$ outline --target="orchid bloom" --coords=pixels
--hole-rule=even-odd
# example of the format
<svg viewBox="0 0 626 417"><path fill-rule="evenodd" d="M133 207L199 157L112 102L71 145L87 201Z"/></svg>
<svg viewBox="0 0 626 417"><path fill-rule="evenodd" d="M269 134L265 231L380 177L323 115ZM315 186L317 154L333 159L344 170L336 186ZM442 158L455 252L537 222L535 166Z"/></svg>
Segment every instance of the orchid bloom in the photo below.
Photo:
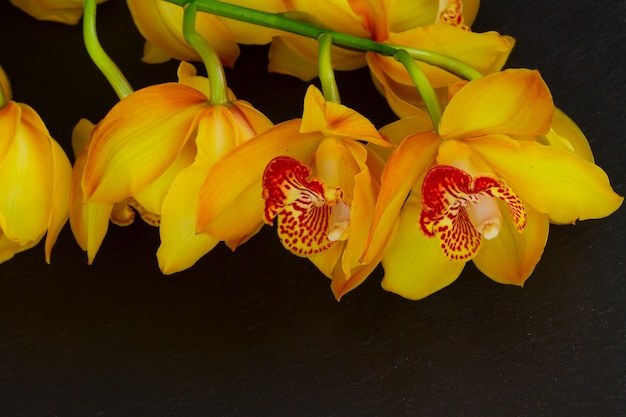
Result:
<svg viewBox="0 0 626 417"><path fill-rule="evenodd" d="M78 23L83 13L83 4L84 0L10 0L11 3L33 17L39 20L51 21L74 25ZM97 0L97 3L102 3L107 0Z"/></svg>
<svg viewBox="0 0 626 417"><path fill-rule="evenodd" d="M310 259L323 274L332 279L331 288L337 299L361 283L377 265L382 255L382 251L372 256L371 263L363 264L360 259L371 223L383 165L382 159L359 141L385 146L392 146L366 118L346 106L325 100L319 89L311 86L306 93L302 118L284 122L240 146L215 164L201 189L198 216L198 231L224 240L231 239L258 229L265 223L277 223L277 232L282 243L292 253ZM246 167L245 171L233 176L233 167Z"/></svg>
<svg viewBox="0 0 626 417"><path fill-rule="evenodd" d="M68 218L71 165L65 153L59 145L51 136L40 116L29 105L12 101L8 78L0 67L0 263L11 259L15 254L31 248L38 244L46 233L45 246L45 259L49 264L53 245Z"/></svg>
<svg viewBox="0 0 626 417"><path fill-rule="evenodd" d="M270 45L268 71L295 76L304 81L308 81L318 76L318 40L285 33L275 36ZM337 30L350 35L365 38L370 37L359 16L353 11L349 0L323 0L314 2L305 0L292 0L286 3L291 17L309 22L331 30ZM331 59L334 69L348 71L366 66L365 55L362 51L354 51L333 46Z"/></svg>
<svg viewBox="0 0 626 417"><path fill-rule="evenodd" d="M493 31L482 33L472 32L469 27L478 9L478 2L457 0L441 0L434 19L430 23L412 26L399 23L402 16L409 13L411 6L405 2L387 2L383 0L363 0L377 6L362 9L364 17L370 24L370 32L374 34L375 41L430 51L458 60L471 67L482 74L489 74L500 70L506 61L515 43L513 38L501 35ZM400 117L409 117L423 111L422 101L411 77L402 64L393 58L367 52L366 58L374 83L385 97L392 110ZM446 101L445 93L449 84L459 81L459 77L444 69L417 61L419 66L435 89L439 91L442 101Z"/></svg>
<svg viewBox="0 0 626 417"><path fill-rule="evenodd" d="M400 32L420 26L432 25L444 11L438 9L446 7L448 1L428 0L411 1L387 0L382 2L363 0L325 0L314 2L303 0L292 0L287 2L291 15L296 19L300 19L328 29L367 39L382 40L375 31L388 24L391 31ZM283 32L272 40L269 56L269 71L292 75L306 81L317 76L317 41ZM338 47L332 47L332 62L335 69L348 71L366 66L365 53ZM462 11L466 24L472 23L478 8L478 0L469 0L469 6ZM382 22L383 26L378 25L374 28L374 22Z"/></svg>
<svg viewBox="0 0 626 417"><path fill-rule="evenodd" d="M322 27L379 42L414 48L419 48L455 58L460 60L484 74L499 70L504 63L513 45L513 39L493 32L478 34L468 30L476 15L479 1L439 0L402 1L398 0L325 0L321 2L289 1L290 10L295 16L317 24ZM420 100L409 74L393 57L385 57L375 54L334 47L332 59L334 69L349 70L369 66L374 82L388 100L393 110L401 116L412 115L419 111ZM269 70L296 76L304 80L309 80L317 75L317 44L315 40L286 34L274 38L271 44ZM430 65L419 64L436 88L443 88L458 78L443 70Z"/></svg>
<svg viewBox="0 0 626 417"><path fill-rule="evenodd" d="M92 262L107 230L109 218L115 223L124 225L131 223L136 211L144 220L160 228L161 244L157 253L160 269L167 275L190 267L220 241L212 236L196 234L196 212L198 191L212 165L231 150L272 126L272 122L246 102L234 98L231 93L227 104L211 105L208 78L196 76L194 66L183 62L179 68L179 82L150 86L132 93L114 106L102 121L91 130L91 137L84 151L78 156L75 166L70 222L77 242L88 253L88 262ZM86 137L91 127L84 122L75 129L75 138ZM237 245L256 231L252 230L226 244Z"/></svg>
<svg viewBox="0 0 626 417"><path fill-rule="evenodd" d="M200 61L200 57L194 49L186 42L182 32L183 10L180 6L160 0L128 0L127 3L132 15L135 25L146 40L143 59L147 63L157 63L164 62L172 58L187 61ZM276 31L270 29L257 27L246 23L223 18L207 13L199 13L196 19L195 28L200 35L220 57L224 65L232 67L239 54L238 44L264 44L269 43ZM279 13L285 11L282 2L278 0L265 1L243 0L232 0L227 2L268 12Z"/></svg>
<svg viewBox="0 0 626 417"><path fill-rule="evenodd" d="M381 130L400 144L387 159L373 223L363 261L367 262L391 233L393 240L382 261L385 272L383 288L411 299L420 299L448 285L458 277L467 261L472 260L485 275L500 283L523 285L540 259L548 236L549 223L567 224L579 220L603 218L618 209L624 199L613 191L605 172L595 164L585 137L571 120L554 108L550 92L537 71L515 69L499 72L467 83L454 94L443 113L437 135L423 118L402 120Z"/></svg>

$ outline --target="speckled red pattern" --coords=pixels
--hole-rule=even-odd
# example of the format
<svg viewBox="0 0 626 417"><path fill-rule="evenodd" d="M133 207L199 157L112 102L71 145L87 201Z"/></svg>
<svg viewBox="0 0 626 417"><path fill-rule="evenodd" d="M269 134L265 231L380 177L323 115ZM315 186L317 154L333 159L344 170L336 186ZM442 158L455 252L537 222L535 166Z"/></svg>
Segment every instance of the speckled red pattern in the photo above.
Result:
<svg viewBox="0 0 626 417"><path fill-rule="evenodd" d="M321 179L315 178L307 179L311 174L311 168L292 158L283 156L273 159L266 167L263 178L263 196L266 202L264 215L267 223L272 224L274 218L278 217L278 235L284 246L293 253L300 256L310 256L324 251L333 245L327 236L331 207L325 200L325 185Z"/></svg>
<svg viewBox="0 0 626 417"><path fill-rule="evenodd" d="M478 176L474 178L466 172L451 166L437 166L430 170L424 180L422 187L422 210L419 222L421 229L425 235L431 237L438 236L441 241L442 250L451 260L461 260L470 259L478 250L482 237L481 233L475 228L468 217L467 208L473 204L477 204L481 195L498 198L507 203L515 226L518 231L522 231L526 224L526 212L522 202L509 187L497 179L490 176Z"/></svg>

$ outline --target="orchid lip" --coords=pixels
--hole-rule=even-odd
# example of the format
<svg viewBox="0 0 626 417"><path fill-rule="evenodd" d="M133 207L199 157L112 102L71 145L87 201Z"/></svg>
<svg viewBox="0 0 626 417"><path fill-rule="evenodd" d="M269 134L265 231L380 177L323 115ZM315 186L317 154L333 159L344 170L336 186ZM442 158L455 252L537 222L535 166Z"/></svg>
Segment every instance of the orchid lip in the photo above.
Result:
<svg viewBox="0 0 626 417"><path fill-rule="evenodd" d="M497 199L507 204L516 229L520 232L526 227L526 211L523 203L506 184L490 175L479 175L473 176L461 169L451 166L440 165L431 169L424 180L422 188L422 210L419 222L422 230L426 236L433 237L437 236L441 241L441 248L450 260L470 260L478 251L483 237L488 240L496 238L500 232L501 214Z"/></svg>

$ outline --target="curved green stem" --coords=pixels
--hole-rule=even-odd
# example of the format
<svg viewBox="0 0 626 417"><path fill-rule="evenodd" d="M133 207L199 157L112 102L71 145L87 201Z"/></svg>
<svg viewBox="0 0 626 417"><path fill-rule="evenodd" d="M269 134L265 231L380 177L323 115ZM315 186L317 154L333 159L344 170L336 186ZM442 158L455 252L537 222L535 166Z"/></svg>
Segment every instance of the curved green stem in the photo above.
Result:
<svg viewBox="0 0 626 417"><path fill-rule="evenodd" d="M218 105L228 103L226 81L223 66L217 54L195 29L195 21L198 8L195 3L190 2L184 6L183 25L183 34L186 40L193 49L197 52L204 63L209 81L211 97L210 101L212 105Z"/></svg>
<svg viewBox="0 0 626 417"><path fill-rule="evenodd" d="M442 68L467 80L473 80L484 76L479 71L461 61L454 58L419 49L397 45L391 45L399 50L402 49L406 51L414 59L420 61Z"/></svg>
<svg viewBox="0 0 626 417"><path fill-rule="evenodd" d="M432 121L435 131L438 131L439 123L441 118L442 112L441 104L437 95L437 94L426 76L410 54L404 50L398 50L394 57L401 63L403 64L417 88L420 94Z"/></svg>
<svg viewBox="0 0 626 417"><path fill-rule="evenodd" d="M369 39L361 38L343 33L322 28L308 23L295 20L280 14L270 13L213 0L164 0L180 6L188 4L195 4L198 10L244 22L276 29L315 39L319 39L323 33L329 33L335 45L346 48L373 52L381 55L392 56L400 49L409 49L412 56L419 60L439 67L463 78L473 79L481 75L474 68L462 62L435 52L413 48L408 48L377 42Z"/></svg>
<svg viewBox="0 0 626 417"><path fill-rule="evenodd" d="M108 81L120 99L124 98L133 92L133 90L129 83L119 69L102 48L97 36L96 27L96 0L84 0L83 33L84 42L88 53L92 60Z"/></svg>
<svg viewBox="0 0 626 417"><path fill-rule="evenodd" d="M340 101L338 89L334 75L334 71L332 65L331 57L332 35L325 33L319 37L318 64L318 70L323 94L326 100L331 102L340 103Z"/></svg>

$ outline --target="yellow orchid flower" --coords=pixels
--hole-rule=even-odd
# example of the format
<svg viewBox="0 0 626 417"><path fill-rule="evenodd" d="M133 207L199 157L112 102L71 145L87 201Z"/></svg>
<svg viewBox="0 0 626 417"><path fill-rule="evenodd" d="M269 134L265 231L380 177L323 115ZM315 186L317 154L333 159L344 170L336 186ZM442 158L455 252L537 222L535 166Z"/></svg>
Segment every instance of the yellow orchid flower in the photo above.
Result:
<svg viewBox="0 0 626 417"><path fill-rule="evenodd" d="M399 33L420 26L426 26L440 23L462 25L470 27L475 19L479 8L479 0L418 0L409 2L401 0L388 0L385 7L387 19L387 25L390 32Z"/></svg>
<svg viewBox="0 0 626 417"><path fill-rule="evenodd" d="M364 38L370 38L361 18L352 9L349 0L323 0L315 2L304 0L292 0L287 2L289 11L287 15L295 19L312 23L331 30L338 30L347 34ZM317 59L318 55L318 43L316 39L305 38L300 36L285 33L274 38L270 45L268 70L274 72L295 76L305 81L309 81L318 75ZM334 69L347 71L360 68L366 65L364 52L354 51L333 46L331 59Z"/></svg>
<svg viewBox="0 0 626 417"><path fill-rule="evenodd" d="M512 38L501 36L494 32L482 34L471 33L467 30L475 18L479 1L425 0L414 2L395 0L326 0L321 3L302 1L290 1L291 16L328 29L379 42L424 49L462 60L484 73L496 71L501 68L513 45ZM385 96L389 95L392 108L405 114L414 114L417 110L414 103L419 103L419 98L411 79L402 66L391 57L384 58L375 54L333 47L332 61L334 69L351 70L369 65L375 82ZM286 34L275 38L271 43L269 70L296 76L308 81L317 75L317 40ZM422 63L423 68L437 87L447 86L447 82L458 79L445 71Z"/></svg>
<svg viewBox="0 0 626 417"><path fill-rule="evenodd" d="M12 101L8 79L0 67L0 153L0 263L11 259L15 254L31 248L38 244L46 233L45 246L45 260L49 263L53 246L68 216L69 195L71 172L70 162L59 144L53 139L39 115L29 105Z"/></svg>
<svg viewBox="0 0 626 417"><path fill-rule="evenodd" d="M182 30L183 14L183 8L177 5L159 0L128 0L127 3L136 26L146 41L143 60L149 63L157 63L164 62L172 58L187 61L200 61L199 55L185 40ZM270 42L272 37L277 31L270 29L257 27L230 19L225 19L206 13L199 13L196 18L195 28L200 35L218 54L223 64L232 67L239 54L238 43L245 44L265 44ZM283 4L278 0L267 1L239 0L230 0L225 2L269 12L278 13L285 11Z"/></svg>
<svg viewBox="0 0 626 417"><path fill-rule="evenodd" d="M327 276L332 279L331 288L337 299L361 283L378 264L383 250L371 257L373 262L362 264L360 258L372 219L383 166L382 159L359 141L385 146L391 145L365 117L341 104L326 101L318 89L310 86L305 96L303 117L282 123L237 148L214 165L201 189L198 216L198 231L225 240L232 240L256 230L266 223L272 224L276 220L279 237L284 246L294 254L308 258ZM246 166L245 174L232 175L232 166Z"/></svg>
<svg viewBox="0 0 626 417"><path fill-rule="evenodd" d="M33 17L39 20L59 22L72 25L77 24L81 17L83 12L83 0L10 0L11 3ZM102 3L107 0L97 0L97 3Z"/></svg>
<svg viewBox="0 0 626 417"><path fill-rule="evenodd" d="M70 217L73 231L81 247L88 252L88 261L92 262L106 231L109 218L115 223L126 224L132 222L136 210L147 223L160 226L161 244L157 252L159 266L165 274L170 274L190 267L221 240L209 236L196 234L196 212L198 191L212 165L231 150L249 139L270 128L273 124L247 102L235 99L231 92L228 104L211 105L208 78L195 76L195 67L183 62L179 68L179 82L152 86L136 91L116 104L101 122L93 128L88 146L78 158L74 168L74 192ZM76 128L76 137L84 136L90 126L84 125Z"/></svg>
<svg viewBox="0 0 626 417"><path fill-rule="evenodd" d="M376 41L405 47L431 51L460 61L484 75L499 71L506 61L515 43L513 38L501 35L496 32L475 33L470 30L469 25L475 16L478 6L477 2L470 2L458 0L441 1L435 18L429 24L409 27L405 24L396 24L390 19L395 19L409 6L393 3L386 6L384 0L369 0L385 10L382 16L388 16L389 21L375 19L376 14L369 18L375 26ZM366 58L374 83L385 97L393 111L400 117L405 118L422 112L423 107L421 99L409 74L400 62L391 57L387 57L372 53L367 53ZM418 61L419 66L434 88L439 91L442 103L447 101L446 93L448 85L459 80L457 76L444 69ZM465 8L469 11L466 19Z"/></svg>
<svg viewBox="0 0 626 417"><path fill-rule="evenodd" d="M423 298L453 282L470 259L488 277L500 283L523 285L540 259L547 239L550 222L561 224L607 216L619 208L623 199L614 192L604 171L595 165L585 138L577 127L560 111L555 112L550 92L537 71L514 69L500 72L469 82L452 97L442 116L437 134L428 130L406 135L416 126L424 127L423 121L401 120L398 124L381 130L400 144L389 156L382 178L381 190L366 252L362 255L364 263L383 246L384 238L398 228L382 261L385 272L383 288L411 299Z"/></svg>

